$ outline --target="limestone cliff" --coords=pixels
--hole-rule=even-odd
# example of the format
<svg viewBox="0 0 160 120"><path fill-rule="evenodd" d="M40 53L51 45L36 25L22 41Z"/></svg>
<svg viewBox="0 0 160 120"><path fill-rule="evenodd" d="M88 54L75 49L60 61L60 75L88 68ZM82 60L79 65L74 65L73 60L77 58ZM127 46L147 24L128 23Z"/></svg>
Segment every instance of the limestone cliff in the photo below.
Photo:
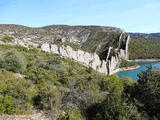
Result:
<svg viewBox="0 0 160 120"><path fill-rule="evenodd" d="M63 45L59 47L57 45L53 44L49 45L50 44L46 43L41 46L41 50L48 52L50 52L61 55L61 56L69 58L79 62L84 65L86 66L90 66L91 67L95 70L101 73L106 73L108 72L106 68L107 66L106 67L106 63L103 59L102 62L99 57L96 53L91 53L85 52L81 50L76 50L78 51L72 50L74 49L69 46L65 46Z"/></svg>
<svg viewBox="0 0 160 120"><path fill-rule="evenodd" d="M128 45L130 38L130 36L126 36L128 37L125 40L125 49L123 49L121 44L119 44L119 48L114 49L111 47L109 47L109 48L106 59L105 60L101 60L99 56L95 53L91 53L85 52L81 50L75 50L69 46L61 45L63 46L58 47L58 46L54 44L50 44L46 43L41 46L41 50L48 52L50 52L61 55L61 56L69 58L79 62L84 65L86 66L90 66L91 67L95 70L101 73L109 74L113 74L119 71L119 66L122 59L128 60ZM113 56L110 54L112 50L116 53ZM121 35L120 38L121 40Z"/></svg>
<svg viewBox="0 0 160 120"><path fill-rule="evenodd" d="M25 47L30 48L30 46L37 48L39 45L42 51L50 52L61 55L61 56L69 58L79 62L84 65L92 67L95 70L101 73L112 74L118 71L121 60L122 59L128 60L128 46L130 38L124 31L118 28L109 27L101 26L75 26L59 25L55 25L38 28L32 28L23 26L15 25L0 25L0 38L5 34L15 39L12 43L5 43L1 41L0 45L1 44L20 45Z"/></svg>

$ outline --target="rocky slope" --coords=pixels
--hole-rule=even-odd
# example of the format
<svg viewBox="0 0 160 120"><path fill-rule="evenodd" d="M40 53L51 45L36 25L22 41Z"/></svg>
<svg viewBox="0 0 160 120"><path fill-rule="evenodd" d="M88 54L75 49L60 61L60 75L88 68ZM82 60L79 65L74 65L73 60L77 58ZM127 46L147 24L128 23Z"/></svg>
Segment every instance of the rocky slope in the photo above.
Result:
<svg viewBox="0 0 160 120"><path fill-rule="evenodd" d="M63 57L67 57L74 60L79 62L86 66L90 66L95 70L99 72L108 74L112 74L118 71L119 70L119 66L121 59L123 59L127 60L128 58L128 46L130 38L125 32L118 28L99 26L77 26L57 25L47 26L39 28L31 28L23 26L17 25L0 25L0 38L2 38L5 34L13 38L13 42L11 43L4 43L2 40L0 44L4 44L19 45L24 46L29 48L30 46L37 48L37 47L44 51L62 55Z"/></svg>

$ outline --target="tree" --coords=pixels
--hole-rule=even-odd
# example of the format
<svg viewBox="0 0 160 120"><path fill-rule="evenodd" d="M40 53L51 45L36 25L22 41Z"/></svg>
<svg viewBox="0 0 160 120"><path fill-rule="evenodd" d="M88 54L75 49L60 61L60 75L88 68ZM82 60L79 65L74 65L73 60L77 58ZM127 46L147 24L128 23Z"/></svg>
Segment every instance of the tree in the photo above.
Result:
<svg viewBox="0 0 160 120"><path fill-rule="evenodd" d="M140 104L139 109L145 111L153 118L154 117L158 117L156 118L160 119L160 111L159 113L160 109L160 71L156 71L151 68L153 67L149 67L147 71L143 71L142 73L138 75L138 79L139 78L137 82L132 89L132 94L131 92L132 98L136 98Z"/></svg>
<svg viewBox="0 0 160 120"><path fill-rule="evenodd" d="M25 69L26 67L26 62L25 58L22 53L21 53L14 49L12 49L8 51L1 54L0 59L0 66L1 68L5 68L10 71L22 73Z"/></svg>
<svg viewBox="0 0 160 120"><path fill-rule="evenodd" d="M125 106L124 106L120 95L109 95L104 101L97 103L91 106L87 109L88 118L91 120L128 120L130 116L129 115L127 110Z"/></svg>

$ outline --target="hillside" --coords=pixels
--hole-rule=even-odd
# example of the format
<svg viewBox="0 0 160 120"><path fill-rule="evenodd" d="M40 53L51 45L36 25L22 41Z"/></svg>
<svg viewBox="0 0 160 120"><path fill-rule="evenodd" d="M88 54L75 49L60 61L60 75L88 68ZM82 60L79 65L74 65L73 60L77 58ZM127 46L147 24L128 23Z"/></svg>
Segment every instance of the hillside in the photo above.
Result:
<svg viewBox="0 0 160 120"><path fill-rule="evenodd" d="M128 119L133 119L137 120L142 119L149 120L150 117L147 111L138 111L139 106L133 102L129 103L126 100L130 99L127 94L135 95L132 87L134 88L134 84L132 80L128 78L121 79L115 75L107 76L107 75L98 73L90 67L86 67L78 63L66 58L62 58L61 56L55 54L43 52L36 49L28 49L21 46L4 45L0 45L0 88L0 114L3 114L0 118L9 119L30 119L34 120L43 119L47 120L51 119L62 120L94 120L95 118L99 120L122 120L119 118ZM131 89L127 93L126 89ZM138 90L135 94L138 95ZM105 119L102 117L105 116Z"/></svg>
<svg viewBox="0 0 160 120"><path fill-rule="evenodd" d="M5 33L10 35L16 38L16 39L25 40L29 40L33 42L43 43L46 42L52 44L57 44L60 42L69 42L71 45L71 43L76 46L78 46L87 51L92 52L92 53L98 51L96 50L100 50L104 49L105 45L107 46L109 44L114 40L118 40L121 33L123 33L123 31L121 29L112 27L98 26L78 26L58 25L54 25L37 28L33 28L17 25L0 25L0 34L4 34Z"/></svg>
<svg viewBox="0 0 160 120"><path fill-rule="evenodd" d="M91 66L93 69L102 73L111 74L117 72L120 64L121 59L128 59L128 46L129 36L120 29L119 28L100 26L77 26L57 25L47 26L39 28L33 28L17 25L0 25L0 36L2 40L2 44L5 44L2 38L6 35L13 38L12 44L20 45L28 48L32 47L36 48L40 48L44 51L51 52L62 55L62 56L67 57L71 59L77 60L81 63ZM78 53L74 54L79 56L73 57L75 56L70 57L69 56L78 51ZM86 58L85 61L81 59ZM90 55L92 58L94 59L90 59ZM65 46L70 46L68 47ZM80 51L77 50L82 50ZM83 62L88 62L86 63Z"/></svg>
<svg viewBox="0 0 160 120"><path fill-rule="evenodd" d="M118 71L121 61L121 59L127 60L130 59L160 59L159 51L160 41L159 33L153 33L149 34L141 33L126 33L118 28L103 26L78 26L58 25L54 25L37 28L32 28L24 26L18 25L0 25L0 39L6 35L13 38L13 44L17 44L22 46L27 47L41 48L42 50L52 52L77 61L84 65L91 66L95 70L102 73L112 74ZM128 35L131 35L131 40ZM83 58L89 58L84 60ZM48 45L45 46L46 42ZM73 56L69 55L73 54ZM129 52L128 50L129 47Z"/></svg>
<svg viewBox="0 0 160 120"><path fill-rule="evenodd" d="M129 78L124 78L120 79L117 75L113 74L118 71L120 67L126 67L136 65L128 62L128 48L131 54L130 56L134 58L138 56L138 53L135 56L132 48L140 44L141 46L134 50L137 51L144 48L150 42L155 42L155 40L151 39L146 40L139 37L134 39L119 29L110 27L90 26L48 26L40 28L32 28L16 25L0 25L0 119L39 120L39 119L50 120L48 119L61 120L141 120L160 119L159 110L159 84L160 72L157 70L155 71L150 68L145 72L141 73L137 82L135 82ZM143 44L137 43L141 40Z"/></svg>
<svg viewBox="0 0 160 120"><path fill-rule="evenodd" d="M140 37L131 36L131 38L129 46L129 59L160 59L160 37L156 36L152 37L148 37L148 35L146 36L138 36Z"/></svg>

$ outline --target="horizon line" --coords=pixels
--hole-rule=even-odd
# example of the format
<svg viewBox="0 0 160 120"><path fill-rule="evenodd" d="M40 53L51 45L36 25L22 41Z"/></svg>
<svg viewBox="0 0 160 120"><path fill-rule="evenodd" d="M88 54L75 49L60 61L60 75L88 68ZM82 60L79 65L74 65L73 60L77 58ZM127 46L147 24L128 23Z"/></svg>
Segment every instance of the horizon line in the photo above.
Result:
<svg viewBox="0 0 160 120"><path fill-rule="evenodd" d="M14 25L26 27L33 28L41 28L51 26L72 26L72 27L76 26L74 27L78 26L76 27L80 26L84 26L88 27L86 26L95 27L110 27L119 29L127 33L136 33L149 34L156 33L160 33L160 32L156 31L158 32L137 32L127 31L119 27L112 26L106 25L100 25L94 24L96 25L90 24L91 25L87 24L89 25L83 24L76 24L78 25L72 24L73 25L69 24L52 24L39 26L35 26L35 27L30 25L20 24L16 24L12 23L14 24L7 23L3 23L5 24L0 24L1 25Z"/></svg>

